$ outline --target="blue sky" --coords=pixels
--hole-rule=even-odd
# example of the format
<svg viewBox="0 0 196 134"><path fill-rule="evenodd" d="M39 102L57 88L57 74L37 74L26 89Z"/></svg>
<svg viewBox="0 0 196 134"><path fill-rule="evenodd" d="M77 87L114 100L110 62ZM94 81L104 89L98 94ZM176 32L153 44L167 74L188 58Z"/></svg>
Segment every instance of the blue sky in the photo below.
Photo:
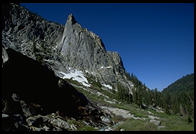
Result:
<svg viewBox="0 0 196 134"><path fill-rule="evenodd" d="M149 3L145 4L139 3L126 3L122 4L116 3L92 3L94 4L86 3L57 3L59 4L51 3L40 3L38 4L24 3L20 5L27 7L31 11L38 14L44 18L64 25L68 16L71 12L82 26L95 33L101 37L105 46L108 51L116 51L120 54L124 64L125 69L130 73L134 73L137 77L151 89L156 88L160 90L167 87L167 86L183 76L194 72L194 5L191 3L163 3Z"/></svg>

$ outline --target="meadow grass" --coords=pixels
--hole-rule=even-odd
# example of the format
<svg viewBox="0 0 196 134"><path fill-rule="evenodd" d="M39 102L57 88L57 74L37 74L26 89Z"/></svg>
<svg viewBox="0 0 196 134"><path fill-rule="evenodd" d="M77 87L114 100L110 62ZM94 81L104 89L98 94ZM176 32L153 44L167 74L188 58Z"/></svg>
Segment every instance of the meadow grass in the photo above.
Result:
<svg viewBox="0 0 196 134"><path fill-rule="evenodd" d="M151 109L144 110L139 108L136 104L130 104L121 102L120 104L116 103L117 104L111 104L107 102L104 101L104 97L102 96L98 96L82 89L83 88L76 87L76 89L84 94L90 101L104 105L112 107L114 107L130 111L131 114L134 114L134 116L139 117L147 118L147 120L143 121L144 120L124 119L122 117L114 116L113 118L114 122L124 121L123 122L123 123L117 126L114 130L119 130L122 128L126 130L127 131L173 131L194 131L194 119L192 123L188 123L187 118L182 117L178 115L168 115L165 113L159 113ZM161 121L161 126L165 126L165 128L157 129L157 126L149 122L148 115L149 115L147 111L149 111L153 113L153 116L156 116L160 118L159 120ZM112 102L112 99L115 99L115 96L110 92L97 87L89 90L96 90L108 96L111 100ZM90 126L82 126L77 130L82 131L94 131L97 130ZM73 83L79 86L83 86L81 84L76 81L70 80Z"/></svg>
<svg viewBox="0 0 196 134"><path fill-rule="evenodd" d="M126 131L155 131L157 130L157 126L151 123L145 121L139 120L129 119L127 120L115 128L115 130L119 131L120 129L124 129Z"/></svg>

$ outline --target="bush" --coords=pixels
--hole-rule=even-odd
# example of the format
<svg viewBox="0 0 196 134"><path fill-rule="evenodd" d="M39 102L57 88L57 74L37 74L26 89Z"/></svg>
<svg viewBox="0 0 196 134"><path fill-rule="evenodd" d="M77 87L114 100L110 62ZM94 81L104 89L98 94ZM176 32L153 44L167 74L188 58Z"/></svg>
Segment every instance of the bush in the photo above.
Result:
<svg viewBox="0 0 196 134"><path fill-rule="evenodd" d="M191 123L192 121L191 117L189 115L188 117L188 123Z"/></svg>
<svg viewBox="0 0 196 134"><path fill-rule="evenodd" d="M88 74L87 79L91 85L93 85L94 88L99 90L99 88L100 90L102 86L100 82L99 81L95 81L95 77L91 75L89 75Z"/></svg>
<svg viewBox="0 0 196 134"><path fill-rule="evenodd" d="M43 57L41 55L37 55L36 58L36 60L40 63L44 62L43 61Z"/></svg>

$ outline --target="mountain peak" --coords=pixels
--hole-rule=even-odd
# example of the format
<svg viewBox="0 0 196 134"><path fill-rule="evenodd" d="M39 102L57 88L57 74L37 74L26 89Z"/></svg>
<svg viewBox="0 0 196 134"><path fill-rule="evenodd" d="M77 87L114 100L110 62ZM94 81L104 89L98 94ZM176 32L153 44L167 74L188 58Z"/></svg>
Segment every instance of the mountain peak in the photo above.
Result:
<svg viewBox="0 0 196 134"><path fill-rule="evenodd" d="M72 24L78 23L77 22L75 18L72 13L70 14L69 15L67 19L67 24L68 22Z"/></svg>

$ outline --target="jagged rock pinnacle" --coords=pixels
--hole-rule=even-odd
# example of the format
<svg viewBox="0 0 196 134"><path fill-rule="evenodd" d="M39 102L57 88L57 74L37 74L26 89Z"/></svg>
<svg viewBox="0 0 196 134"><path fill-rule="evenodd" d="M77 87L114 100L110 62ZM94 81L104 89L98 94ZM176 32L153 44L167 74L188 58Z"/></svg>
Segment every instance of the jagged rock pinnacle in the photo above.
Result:
<svg viewBox="0 0 196 134"><path fill-rule="evenodd" d="M39 54L43 53L43 60L50 68L54 70L57 77L59 74L55 72L61 71L68 72L68 68L70 67L75 70L78 70L90 72L89 75L93 75L101 84L108 84L113 86L113 90L117 91L119 83L126 88L131 92L133 88L132 82L128 80L125 73L125 69L119 54L112 52L107 52L101 39L101 38L94 33L90 31L84 29L76 20L72 13L67 16L66 24L64 26L49 22L38 16L36 16L29 11L24 8L17 6L11 5L9 14L10 18L5 18L5 27L2 33L2 41L6 46L18 51L36 60L37 56L38 56L34 49L38 50ZM29 24L23 26L22 24ZM44 47L42 50L42 43ZM25 46L23 43L20 42L25 42ZM18 16L17 20L15 18Z"/></svg>
<svg viewBox="0 0 196 134"><path fill-rule="evenodd" d="M75 18L72 13L70 14L69 15L67 20L67 24L68 22L72 24L78 23L77 22Z"/></svg>

